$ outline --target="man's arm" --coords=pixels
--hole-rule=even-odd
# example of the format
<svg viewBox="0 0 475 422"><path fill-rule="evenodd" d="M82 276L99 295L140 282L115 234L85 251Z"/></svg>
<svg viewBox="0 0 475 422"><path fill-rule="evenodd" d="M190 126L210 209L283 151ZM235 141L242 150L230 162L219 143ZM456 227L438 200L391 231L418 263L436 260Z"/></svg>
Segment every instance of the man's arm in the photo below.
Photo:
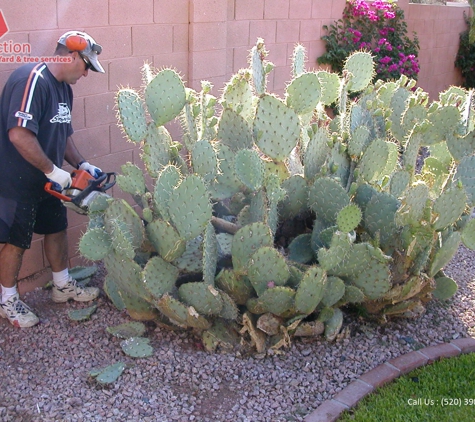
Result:
<svg viewBox="0 0 475 422"><path fill-rule="evenodd" d="M67 137L67 144L65 154L65 160L75 168L86 171L94 177L97 178L102 174L102 170L100 168L90 164L84 158L79 152L73 141L72 137Z"/></svg>
<svg viewBox="0 0 475 422"><path fill-rule="evenodd" d="M71 177L69 173L57 167L46 155L40 145L34 133L28 129L20 127L13 127L9 132L9 138L10 140L22 157L32 165L44 173L48 179L60 185L62 189L67 188L71 183Z"/></svg>
<svg viewBox="0 0 475 422"><path fill-rule="evenodd" d="M67 162L76 169L81 161L85 161L84 157L80 154L71 136L67 137L67 141L65 153L65 157L64 157Z"/></svg>
<svg viewBox="0 0 475 422"><path fill-rule="evenodd" d="M34 133L27 129L22 127L14 127L9 130L9 138L10 140L22 157L32 165L44 173L49 173L53 171L54 167L54 164L46 155L40 145Z"/></svg>

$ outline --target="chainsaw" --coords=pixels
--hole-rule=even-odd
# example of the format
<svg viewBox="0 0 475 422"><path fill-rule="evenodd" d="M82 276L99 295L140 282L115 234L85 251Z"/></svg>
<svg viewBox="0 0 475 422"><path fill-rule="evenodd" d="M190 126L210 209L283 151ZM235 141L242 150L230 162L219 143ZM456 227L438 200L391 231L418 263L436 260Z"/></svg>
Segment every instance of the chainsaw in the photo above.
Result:
<svg viewBox="0 0 475 422"><path fill-rule="evenodd" d="M67 189L61 190L60 184L49 181L44 186L45 191L58 198L62 201L65 206L80 214L87 215L91 202L99 196L103 196L110 197L105 192L115 185L116 173L102 173L95 179L90 173L85 170L74 170L71 174L72 183Z"/></svg>

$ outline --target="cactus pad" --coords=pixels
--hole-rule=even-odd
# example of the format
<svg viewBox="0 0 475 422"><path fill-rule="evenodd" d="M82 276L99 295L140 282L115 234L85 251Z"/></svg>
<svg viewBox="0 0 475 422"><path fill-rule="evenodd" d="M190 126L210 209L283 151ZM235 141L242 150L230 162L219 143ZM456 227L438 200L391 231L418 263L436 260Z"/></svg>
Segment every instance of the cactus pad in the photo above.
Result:
<svg viewBox="0 0 475 422"><path fill-rule="evenodd" d="M360 222L362 217L362 213L360 209L357 205L353 204L349 204L340 211L337 216L336 222L339 230L347 233L351 231L356 229Z"/></svg>
<svg viewBox="0 0 475 422"><path fill-rule="evenodd" d="M277 98L269 95L265 95L259 99L253 131L255 141L260 150L274 160L281 161L288 157L293 148L297 145L298 140L300 136L300 132L297 113L285 105Z"/></svg>
<svg viewBox="0 0 475 422"><path fill-rule="evenodd" d="M237 231L234 237L232 247L232 261L234 270L240 273L246 273L247 271L249 259L260 247L266 246L273 247L273 238L270 229L265 224L257 222L245 226Z"/></svg>
<svg viewBox="0 0 475 422"><path fill-rule="evenodd" d="M138 358L150 357L153 353L153 348L149 344L150 340L148 338L140 337L131 337L124 340L120 343L122 349L125 354L131 357Z"/></svg>
<svg viewBox="0 0 475 422"><path fill-rule="evenodd" d="M129 193L133 195L141 195L145 193L146 189L145 185L145 181L143 173L141 169L129 162L121 166L122 175L117 175L117 183L121 190L125 192Z"/></svg>
<svg viewBox="0 0 475 422"><path fill-rule="evenodd" d="M430 265L429 276L433 276L446 266L452 258L456 252L460 244L461 240L461 232L453 232L444 239L443 239L441 247L435 253Z"/></svg>
<svg viewBox="0 0 475 422"><path fill-rule="evenodd" d="M254 291L253 287L246 276L238 275L232 270L228 269L222 269L215 279L216 286L225 292L234 300L236 304L240 305L244 305L247 301L253 295Z"/></svg>
<svg viewBox="0 0 475 422"><path fill-rule="evenodd" d="M186 100L185 88L179 75L174 71L170 69L164 69L155 75L146 87L145 92L145 101L149 112L153 119L156 126L161 126L178 116L185 104Z"/></svg>
<svg viewBox="0 0 475 422"><path fill-rule="evenodd" d="M116 103L118 111L118 119L120 122L123 130L131 142L140 143L144 138L147 131L147 126L145 110L143 102L140 96L134 89L124 88L118 91L116 98Z"/></svg>
<svg viewBox="0 0 475 422"><path fill-rule="evenodd" d="M285 313L290 310L293 306L295 291L288 287L278 286L276 287L267 289L259 298L259 301L267 311L272 313L276 315L281 315Z"/></svg>
<svg viewBox="0 0 475 422"><path fill-rule="evenodd" d="M180 286L178 290L179 298L185 303L195 308L198 313L204 315L219 315L223 307L223 300L219 291L209 284L202 282L195 282L193 283L186 283Z"/></svg>
<svg viewBox="0 0 475 422"><path fill-rule="evenodd" d="M437 219L434 224L434 229L439 230L443 229L452 224L460 218L466 206L466 198L465 191L459 187L455 186L445 191L434 201L433 212L437 215Z"/></svg>
<svg viewBox="0 0 475 422"><path fill-rule="evenodd" d="M231 109L225 109L222 114L219 122L217 135L219 140L234 151L237 151L241 149L251 149L253 144L252 132L248 122L239 114L235 111Z"/></svg>
<svg viewBox="0 0 475 422"><path fill-rule="evenodd" d="M163 294L172 292L179 274L179 269L167 262L159 256L155 256L148 261L142 273L142 277L145 288L157 301Z"/></svg>
<svg viewBox="0 0 475 422"><path fill-rule="evenodd" d="M145 333L146 329L145 325L141 322L137 321L133 321L125 323L112 327L107 327L106 330L109 333L114 336L122 339L126 339L132 337L141 337Z"/></svg>
<svg viewBox="0 0 475 422"><path fill-rule="evenodd" d="M323 298L327 277L326 273L321 268L315 267L310 267L305 273L297 289L295 297L295 308L297 312L304 314L309 314L313 312Z"/></svg>
<svg viewBox="0 0 475 422"><path fill-rule="evenodd" d="M235 161L235 173L241 182L250 190L255 191L262 187L264 180L265 172L264 163L255 150L241 150L236 154Z"/></svg>
<svg viewBox="0 0 475 422"><path fill-rule="evenodd" d="M196 175L188 175L174 190L170 197L168 206L171 219L181 237L185 240L189 240L201 234L204 230L208 222L211 218L212 211L209 196L203 179Z"/></svg>
<svg viewBox="0 0 475 422"><path fill-rule="evenodd" d="M169 262L170 262L179 257L183 254L186 248L186 243L180 236L171 224L165 221L158 219L147 225L146 230L148 237L155 248L162 258Z"/></svg>
<svg viewBox="0 0 475 422"><path fill-rule="evenodd" d="M250 281L259 296L261 294L270 286L283 286L289 277L289 271L285 259L282 254L273 247L263 246L254 253L249 260L247 273Z"/></svg>
<svg viewBox="0 0 475 422"><path fill-rule="evenodd" d="M320 99L321 93L321 88L317 73L304 73L293 79L286 89L286 102L288 106L294 109L297 114L306 114L312 112L316 107Z"/></svg>
<svg viewBox="0 0 475 422"><path fill-rule="evenodd" d="M344 64L343 72L348 71L352 76L348 85L348 90L355 92L361 91L366 88L373 78L374 74L375 75L373 58L371 54L366 52L356 52L349 55Z"/></svg>
<svg viewBox="0 0 475 422"><path fill-rule="evenodd" d="M343 323L343 313L339 308L335 308L332 316L330 319L326 320L324 324L325 328L324 333L324 337L329 341L334 341L337 336L341 330Z"/></svg>
<svg viewBox="0 0 475 422"><path fill-rule="evenodd" d="M463 229L461 235L462 241L466 247L472 250L475 250L475 219L470 219L467 223Z"/></svg>
<svg viewBox="0 0 475 422"><path fill-rule="evenodd" d="M99 384L110 384L116 381L125 369L126 365L122 362L118 362L116 363L100 369L91 371L90 376L94 377Z"/></svg>
<svg viewBox="0 0 475 422"><path fill-rule="evenodd" d="M475 167L475 155L463 158L459 164L455 175L455 179L461 182L464 189L466 193L468 200L468 204L471 206L475 206L475 176L473 170Z"/></svg>
<svg viewBox="0 0 475 422"><path fill-rule="evenodd" d="M335 223L338 213L349 204L349 198L344 188L336 181L327 177L325 177L316 179L313 185L309 189L309 206L317 215L317 217L329 223Z"/></svg>
<svg viewBox="0 0 475 422"><path fill-rule="evenodd" d="M432 295L437 299L442 301L450 298L457 292L458 288L457 283L452 279L448 277L440 277L435 279L435 283L436 285L435 290L432 291Z"/></svg>
<svg viewBox="0 0 475 422"><path fill-rule="evenodd" d="M87 308L72 310L69 311L68 314L69 319L75 321L82 321L89 320L92 315L97 309L97 305L94 305Z"/></svg>
<svg viewBox="0 0 475 422"><path fill-rule="evenodd" d="M83 234L80 240L79 245L79 249L82 255L88 259L93 261L97 261L102 259L107 256L112 249L112 240L109 234L104 230L100 228L93 228L95 229L90 229Z"/></svg>

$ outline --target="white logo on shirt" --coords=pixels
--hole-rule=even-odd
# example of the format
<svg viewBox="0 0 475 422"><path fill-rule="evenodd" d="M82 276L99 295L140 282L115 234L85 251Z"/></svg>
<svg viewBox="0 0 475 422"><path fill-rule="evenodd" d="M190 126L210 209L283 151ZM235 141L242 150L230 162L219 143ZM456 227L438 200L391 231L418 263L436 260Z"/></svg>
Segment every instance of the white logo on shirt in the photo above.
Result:
<svg viewBox="0 0 475 422"><path fill-rule="evenodd" d="M30 114L25 112L19 111L18 110L15 114L15 117L20 118L24 120L32 120L33 118L34 117Z"/></svg>
<svg viewBox="0 0 475 422"><path fill-rule="evenodd" d="M67 104L68 103L59 103L58 106L58 114L51 119L49 123L70 123L71 121L71 115L70 110Z"/></svg>

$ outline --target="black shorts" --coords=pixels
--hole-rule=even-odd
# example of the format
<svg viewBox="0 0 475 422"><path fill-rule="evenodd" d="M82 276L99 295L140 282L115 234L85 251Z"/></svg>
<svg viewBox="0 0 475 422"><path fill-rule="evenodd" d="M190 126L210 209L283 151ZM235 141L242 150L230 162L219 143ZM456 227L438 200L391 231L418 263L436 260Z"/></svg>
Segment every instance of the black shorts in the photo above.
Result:
<svg viewBox="0 0 475 422"><path fill-rule="evenodd" d="M35 203L23 203L7 198L0 197L0 243L8 243L23 249L29 249L33 234L34 233L45 235L61 232L67 228L67 214L66 209L59 199L52 196Z"/></svg>

